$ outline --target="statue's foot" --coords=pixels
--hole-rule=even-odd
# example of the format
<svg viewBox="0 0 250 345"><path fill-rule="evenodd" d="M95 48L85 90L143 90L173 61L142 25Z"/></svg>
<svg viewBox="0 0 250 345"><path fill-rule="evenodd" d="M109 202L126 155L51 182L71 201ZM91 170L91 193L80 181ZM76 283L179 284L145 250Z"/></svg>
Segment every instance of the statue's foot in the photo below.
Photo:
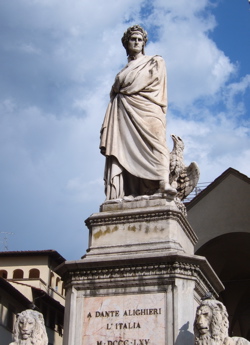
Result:
<svg viewBox="0 0 250 345"><path fill-rule="evenodd" d="M150 199L150 196L148 195L138 195L140 196L136 196L134 199L135 201L148 200Z"/></svg>
<svg viewBox="0 0 250 345"><path fill-rule="evenodd" d="M125 201L132 201L136 198L132 195L128 195L130 196L124 196L123 199Z"/></svg>
<svg viewBox="0 0 250 345"><path fill-rule="evenodd" d="M161 180L159 186L160 184L160 190L162 193L166 193L167 195L174 196L177 194L177 190L175 188L171 187L171 185L167 182L165 180Z"/></svg>
<svg viewBox="0 0 250 345"><path fill-rule="evenodd" d="M161 199L162 197L162 193L159 193L159 190L156 194L155 192L154 194L149 196L149 198L153 200L156 199Z"/></svg>
<svg viewBox="0 0 250 345"><path fill-rule="evenodd" d="M116 198L118 199L106 199L104 203L105 204L110 204L121 203L122 201L122 199L120 198Z"/></svg>

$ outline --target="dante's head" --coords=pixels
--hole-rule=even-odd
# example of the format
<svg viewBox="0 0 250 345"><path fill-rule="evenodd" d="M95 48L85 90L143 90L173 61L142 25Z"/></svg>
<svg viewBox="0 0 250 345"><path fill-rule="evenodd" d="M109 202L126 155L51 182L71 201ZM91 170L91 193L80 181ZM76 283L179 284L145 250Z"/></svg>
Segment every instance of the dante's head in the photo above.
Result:
<svg viewBox="0 0 250 345"><path fill-rule="evenodd" d="M143 41L142 54L146 54L144 52L144 48L148 39L147 34L147 32L139 25L134 25L130 27L125 31L123 36L121 40L123 45L126 50L127 55L129 55L128 47L128 43L131 36L135 34L141 36Z"/></svg>

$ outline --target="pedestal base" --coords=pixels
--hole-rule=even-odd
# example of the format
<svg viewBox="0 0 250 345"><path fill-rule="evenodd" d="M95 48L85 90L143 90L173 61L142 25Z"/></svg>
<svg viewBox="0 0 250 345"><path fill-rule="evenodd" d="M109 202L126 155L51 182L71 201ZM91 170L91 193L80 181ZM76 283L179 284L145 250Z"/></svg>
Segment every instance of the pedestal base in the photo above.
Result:
<svg viewBox="0 0 250 345"><path fill-rule="evenodd" d="M95 214L88 218L86 222L90 230L89 247L87 254L80 260L67 262L60 266L57 270L64 279L66 291L66 301L64 335L64 345L188 345L194 345L193 325L196 309L200 302L200 298L210 291L214 297L224 288L205 258L193 255L193 248L197 238L186 219L173 201L161 200L137 204L109 205L102 208L102 212Z"/></svg>
<svg viewBox="0 0 250 345"><path fill-rule="evenodd" d="M201 299L209 290L214 297L224 288L209 265L204 257L190 256L178 254L169 254L165 256L126 260L119 259L100 262L86 262L82 260L66 263L59 271L64 277L67 290L65 316L64 345L154 345L177 345L193 345L194 341L193 330L193 323L196 309Z"/></svg>

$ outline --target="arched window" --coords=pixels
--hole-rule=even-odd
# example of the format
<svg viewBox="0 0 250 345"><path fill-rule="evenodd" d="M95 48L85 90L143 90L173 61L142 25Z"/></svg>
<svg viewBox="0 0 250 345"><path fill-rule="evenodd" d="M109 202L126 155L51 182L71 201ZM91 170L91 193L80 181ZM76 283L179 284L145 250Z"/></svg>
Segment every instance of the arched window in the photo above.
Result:
<svg viewBox="0 0 250 345"><path fill-rule="evenodd" d="M60 282L60 278L58 276L56 279L56 283L55 290L58 291Z"/></svg>
<svg viewBox="0 0 250 345"><path fill-rule="evenodd" d="M62 291L61 292L62 296L65 296L65 290L62 284Z"/></svg>
<svg viewBox="0 0 250 345"><path fill-rule="evenodd" d="M40 271L37 269L31 269L29 272L29 278L40 278Z"/></svg>
<svg viewBox="0 0 250 345"><path fill-rule="evenodd" d="M50 287L54 288L52 287L54 287L54 281L55 277L53 272L51 272L50 275Z"/></svg>
<svg viewBox="0 0 250 345"><path fill-rule="evenodd" d="M15 269L17 270L14 270L13 275L13 279L22 279L24 275L24 274L23 270L19 269Z"/></svg>
<svg viewBox="0 0 250 345"><path fill-rule="evenodd" d="M6 270L0 270L0 277L3 278L7 279L8 273Z"/></svg>

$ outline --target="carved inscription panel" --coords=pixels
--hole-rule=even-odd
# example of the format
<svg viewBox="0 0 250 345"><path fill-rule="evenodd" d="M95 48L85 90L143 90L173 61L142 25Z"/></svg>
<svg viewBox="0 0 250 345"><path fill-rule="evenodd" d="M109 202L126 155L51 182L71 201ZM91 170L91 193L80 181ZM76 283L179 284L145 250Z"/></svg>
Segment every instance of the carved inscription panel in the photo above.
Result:
<svg viewBox="0 0 250 345"><path fill-rule="evenodd" d="M84 306L83 345L165 345L165 296L163 292L157 294L143 294L120 296L91 297L85 298Z"/></svg>

